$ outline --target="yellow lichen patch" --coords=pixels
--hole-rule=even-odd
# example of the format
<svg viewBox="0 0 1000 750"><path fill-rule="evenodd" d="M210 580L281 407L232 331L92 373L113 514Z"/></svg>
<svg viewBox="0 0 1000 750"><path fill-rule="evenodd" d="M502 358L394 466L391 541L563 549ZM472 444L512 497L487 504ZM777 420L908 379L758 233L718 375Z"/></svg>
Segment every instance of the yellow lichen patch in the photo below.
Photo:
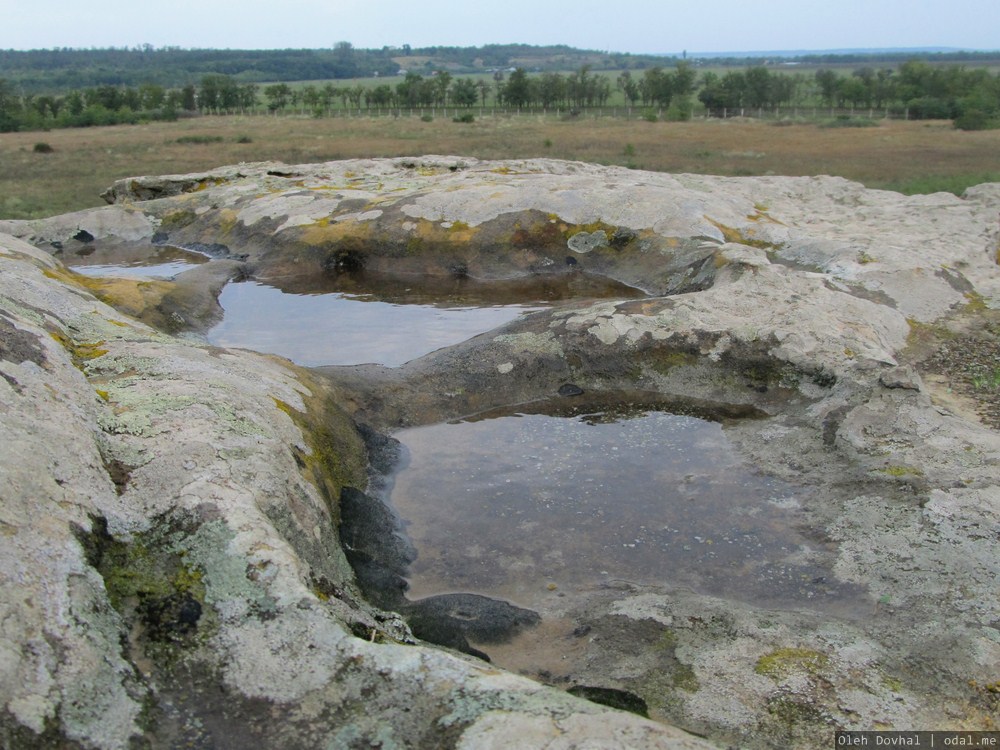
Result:
<svg viewBox="0 0 1000 750"><path fill-rule="evenodd" d="M461 221L456 221L446 228L449 242L468 243L473 239L478 230Z"/></svg>
<svg viewBox="0 0 1000 750"><path fill-rule="evenodd" d="M969 313L981 313L987 311L988 307L982 295L973 291L965 292L965 296L968 301L965 311Z"/></svg>
<svg viewBox="0 0 1000 750"><path fill-rule="evenodd" d="M416 220L416 228L412 230L410 243L415 247L422 247L426 243L430 244L449 243L462 243L471 240L476 231L466 225L457 228L453 225L447 227L423 218Z"/></svg>
<svg viewBox="0 0 1000 750"><path fill-rule="evenodd" d="M92 360L107 354L108 349L102 348L105 342L101 341L100 342L79 344L73 347L72 352L74 360L78 362L84 362Z"/></svg>
<svg viewBox="0 0 1000 750"><path fill-rule="evenodd" d="M215 177L213 178L206 178L198 181L188 192L199 192L214 187L228 183L229 179L222 177Z"/></svg>
<svg viewBox="0 0 1000 750"><path fill-rule="evenodd" d="M49 335L55 341L70 355L73 365L82 371L86 362L107 354L107 349L103 348L104 341L77 344L62 331L49 329Z"/></svg>
<svg viewBox="0 0 1000 750"><path fill-rule="evenodd" d="M99 299L119 311L141 319L145 313L159 305L162 301L176 286L173 282L162 280L133 280L124 278L118 279L106 278L108 279L93 279L89 286L91 292Z"/></svg>
<svg viewBox="0 0 1000 750"><path fill-rule="evenodd" d="M762 204L755 204L754 209L754 213L748 214L746 218L750 221L755 222L763 222L786 226L783 222L774 218L767 213L767 206L762 206Z"/></svg>
<svg viewBox="0 0 1000 750"><path fill-rule="evenodd" d="M217 215L219 231L224 235L230 233L235 227L238 221L238 215L236 211L226 208L219 211Z"/></svg>
<svg viewBox="0 0 1000 750"><path fill-rule="evenodd" d="M102 301L121 312L136 317L141 317L144 312L158 305L167 294L175 288L175 283L162 280L151 281L122 278L105 278L85 276L63 268L42 270L46 276L88 291Z"/></svg>
<svg viewBox="0 0 1000 750"><path fill-rule="evenodd" d="M899 465L890 465L878 471L889 476L898 478L908 476L923 476L923 471L918 468Z"/></svg>
<svg viewBox="0 0 1000 750"><path fill-rule="evenodd" d="M755 666L755 672L773 679L780 679L796 672L803 672L814 675L824 671L828 665L829 657L821 652L804 648L790 647L776 650L759 658Z"/></svg>
<svg viewBox="0 0 1000 750"><path fill-rule="evenodd" d="M372 227L369 222L361 222L351 219L340 221L331 222L327 216L309 225L302 228L302 239L306 244L314 246L321 246L337 242L348 238L365 240L371 237Z"/></svg>
<svg viewBox="0 0 1000 750"><path fill-rule="evenodd" d="M777 247L774 243L756 239L737 229L723 224L707 216L702 217L718 229L722 233L723 237L726 242L736 243L763 249L773 249Z"/></svg>

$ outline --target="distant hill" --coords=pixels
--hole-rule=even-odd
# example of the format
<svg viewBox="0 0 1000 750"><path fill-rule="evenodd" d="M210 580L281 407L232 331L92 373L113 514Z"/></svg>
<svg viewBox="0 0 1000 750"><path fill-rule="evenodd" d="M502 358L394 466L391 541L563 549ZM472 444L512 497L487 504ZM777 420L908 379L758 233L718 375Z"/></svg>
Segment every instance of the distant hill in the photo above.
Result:
<svg viewBox="0 0 1000 750"><path fill-rule="evenodd" d="M729 58L794 58L820 56L846 56L851 57L893 55L924 56L979 51L952 47L915 47L913 48L852 48L813 50L800 49L796 50L761 50L741 51L687 52L687 57L698 59ZM668 57L684 56L683 53L663 53Z"/></svg>
<svg viewBox="0 0 1000 750"><path fill-rule="evenodd" d="M487 73L520 67L532 72L572 72L586 66L592 71L641 70L658 66L669 67L682 59L711 61L718 64L755 65L764 59L838 65L878 62L894 63L916 58L945 62L980 64L1000 61L1000 52L975 52L941 47L929 48L869 50L706 52L666 54L635 54L579 49L561 45L538 46L519 44L487 45L479 47L384 47L380 49L359 49L344 41L327 49L241 50L183 49L176 47L154 48L149 45L131 48L27 50L0 50L0 80L24 95L47 94L105 86L137 87L148 83L173 89L200 83L206 75L227 75L242 84L272 82L336 80L398 75L402 70L427 75L441 69L456 75Z"/></svg>

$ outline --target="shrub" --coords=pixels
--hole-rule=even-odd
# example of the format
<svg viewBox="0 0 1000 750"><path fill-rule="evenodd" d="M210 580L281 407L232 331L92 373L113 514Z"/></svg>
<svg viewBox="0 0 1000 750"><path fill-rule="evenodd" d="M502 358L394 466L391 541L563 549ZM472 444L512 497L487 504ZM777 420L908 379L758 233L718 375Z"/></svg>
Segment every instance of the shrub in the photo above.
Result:
<svg viewBox="0 0 1000 750"><path fill-rule="evenodd" d="M967 131L985 130L997 128L1000 124L997 120L993 119L985 112L975 109L971 109L966 111L954 120L954 128Z"/></svg>
<svg viewBox="0 0 1000 750"><path fill-rule="evenodd" d="M49 144L44 142L39 142L34 144L33 148L33 152L38 153L46 154L54 152L54 148Z"/></svg>
<svg viewBox="0 0 1000 750"><path fill-rule="evenodd" d="M453 118L453 122L462 123L473 123L475 120L473 113L464 113L460 115Z"/></svg>
<svg viewBox="0 0 1000 750"><path fill-rule="evenodd" d="M956 114L953 102L937 97L925 96L916 99L912 99L906 102L910 119L953 119Z"/></svg>
<svg viewBox="0 0 1000 750"><path fill-rule="evenodd" d="M428 123L433 121L433 117L429 114L425 114L420 117L422 122L428 122ZM459 121L456 117L454 121Z"/></svg>
<svg viewBox="0 0 1000 750"><path fill-rule="evenodd" d="M177 138L176 142L179 144L205 144L218 143L224 140L223 136L201 135L190 135Z"/></svg>
<svg viewBox="0 0 1000 750"><path fill-rule="evenodd" d="M852 128L875 127L879 125L879 121L865 117L851 117L848 115L840 115L834 119L821 123L820 127L829 128L837 128L848 127Z"/></svg>
<svg viewBox="0 0 1000 750"><path fill-rule="evenodd" d="M247 135L242 135L236 139L236 143L241 144L248 144L253 142L251 137Z"/></svg>

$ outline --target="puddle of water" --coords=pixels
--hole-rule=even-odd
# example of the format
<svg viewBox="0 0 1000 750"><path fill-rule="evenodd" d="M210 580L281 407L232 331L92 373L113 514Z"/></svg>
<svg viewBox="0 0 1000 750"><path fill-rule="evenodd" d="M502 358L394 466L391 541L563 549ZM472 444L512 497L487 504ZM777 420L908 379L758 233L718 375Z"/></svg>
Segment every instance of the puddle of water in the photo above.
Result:
<svg viewBox="0 0 1000 750"><path fill-rule="evenodd" d="M66 265L74 271L85 275L99 277L121 277L147 279L168 279L209 260L203 255L173 247L157 246L142 246L107 250L97 249L74 254L65 258Z"/></svg>
<svg viewBox="0 0 1000 750"><path fill-rule="evenodd" d="M799 529L810 491L763 475L743 463L718 421L648 406L628 409L581 405L572 413L510 413L490 418L406 429L396 434L407 456L395 478L389 501L402 520L418 555L409 572L410 600L446 592L467 591L510 600L537 609L552 592L584 591L614 580L678 587L775 608L834 608L859 596L857 587L837 582L825 565L826 551Z"/></svg>
<svg viewBox="0 0 1000 750"><path fill-rule="evenodd" d="M224 320L206 334L211 344L246 348L282 355L304 366L377 364L393 367L447 346L457 344L516 319L520 315L551 306L556 300L582 296L611 296L612 291L625 298L637 295L630 288L577 276L542 280L482 283L458 279L408 281L363 275L332 278L300 278L232 283L226 286L218 299L225 312Z"/></svg>

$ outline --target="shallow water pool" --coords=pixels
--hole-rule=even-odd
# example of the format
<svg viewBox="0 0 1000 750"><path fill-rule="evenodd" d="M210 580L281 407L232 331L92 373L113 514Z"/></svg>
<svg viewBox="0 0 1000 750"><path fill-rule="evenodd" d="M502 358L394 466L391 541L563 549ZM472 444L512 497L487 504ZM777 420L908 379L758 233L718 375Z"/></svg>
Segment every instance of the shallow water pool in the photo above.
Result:
<svg viewBox="0 0 1000 750"><path fill-rule="evenodd" d="M763 475L744 463L727 437L724 423L702 414L679 413L655 405L559 407L558 413L506 413L488 418L407 429L395 434L404 447L404 462L396 474L389 499L419 555L409 573L410 598L463 590L508 599L526 607L538 606L548 592L582 590L615 580L671 586L778 608L834 607L858 595L857 587L839 583L827 568L828 552L805 532L803 507L809 502L810 490Z"/></svg>
<svg viewBox="0 0 1000 750"><path fill-rule="evenodd" d="M457 344L507 323L524 314L551 306L557 300L573 297L634 297L638 292L619 284L579 276L489 283L455 279L409 281L365 276L345 276L329 279L311 277L229 283L218 299L225 312L224 320L207 333L209 341L215 345L247 348L282 355L304 366L347 365L374 363L395 367L446 346Z"/></svg>

